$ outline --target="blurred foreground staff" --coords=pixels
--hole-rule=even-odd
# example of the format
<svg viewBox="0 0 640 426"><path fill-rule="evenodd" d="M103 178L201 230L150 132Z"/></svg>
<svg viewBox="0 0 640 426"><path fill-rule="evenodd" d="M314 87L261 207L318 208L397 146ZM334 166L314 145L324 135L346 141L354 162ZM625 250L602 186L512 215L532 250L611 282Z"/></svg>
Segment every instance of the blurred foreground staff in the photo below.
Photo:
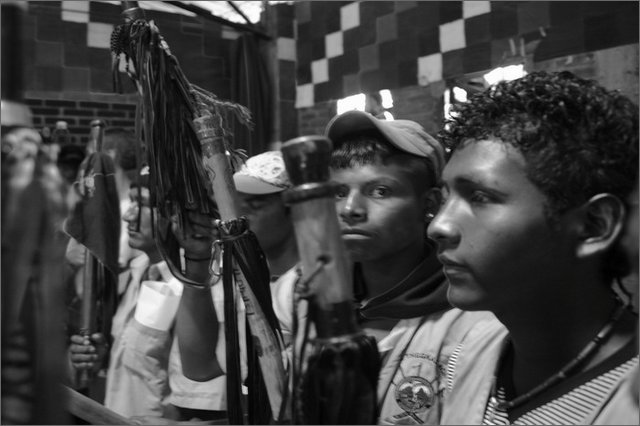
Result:
<svg viewBox="0 0 640 426"><path fill-rule="evenodd" d="M2 269L1 273L2 297L1 321L2 325L2 362L1 377L2 401L1 424L64 424L69 422L60 403L59 383L64 373L63 304L62 270L64 245L57 237L55 225L65 214L62 191L62 179L56 167L43 152L40 136L32 127L31 112L22 102L20 24L25 2L2 2L2 79L1 124L2 148L1 181Z"/></svg>
<svg viewBox="0 0 640 426"><path fill-rule="evenodd" d="M100 151L103 127L98 119L92 122L92 138L97 144L97 151L90 154L81 164L77 183L79 192L82 198L76 204L72 213L64 225L64 231L86 249L83 270L82 300L79 330L80 334L88 340L93 333L100 332L108 337L117 301L118 254L120 230L120 203L116 186L114 164L110 156ZM81 370L77 385L80 389L89 385L89 370Z"/></svg>
<svg viewBox="0 0 640 426"><path fill-rule="evenodd" d="M380 365L380 360L374 338L364 335L357 325L352 303L353 296L352 283L335 211L334 186L328 182L331 143L327 138L319 137L299 137L285 143L282 148L283 156L293 187L284 194L285 201L291 205L291 212L296 234L303 272L301 292L309 299L309 318L315 327L317 336L313 342L313 348L299 383L293 383L299 395L295 395L296 423L313 424L374 424L376 415L376 388Z"/></svg>

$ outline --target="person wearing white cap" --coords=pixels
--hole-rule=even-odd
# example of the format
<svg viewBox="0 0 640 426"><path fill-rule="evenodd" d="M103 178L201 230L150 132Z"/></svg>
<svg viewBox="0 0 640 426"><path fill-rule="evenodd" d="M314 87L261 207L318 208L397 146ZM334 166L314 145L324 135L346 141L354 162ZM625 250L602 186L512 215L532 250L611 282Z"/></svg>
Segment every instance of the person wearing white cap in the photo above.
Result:
<svg viewBox="0 0 640 426"><path fill-rule="evenodd" d="M445 161L444 148L417 123L409 120L384 121L362 111L350 111L331 119L324 134L334 143L330 167L332 180L337 184L336 207L343 238L350 260L354 262L354 292L359 321L365 332L377 338L379 350L386 361L382 369L378 389L380 407L379 423L419 423L434 424L439 415L438 409L444 388L444 367L457 345L469 328L486 314L467 313L451 308L446 297L447 283L436 254L435 244L426 238L426 229L440 202L438 185ZM443 343L442 337L446 332L448 340Z"/></svg>
<svg viewBox="0 0 640 426"><path fill-rule="evenodd" d="M261 247L265 254L271 276L271 287L274 310L279 320L286 345L291 341L294 287L299 277L298 265L299 256L292 222L289 210L282 200L282 192L291 186L280 151L267 151L249 158L246 162L233 176L234 182L241 199L241 213L248 218L250 228L255 234Z"/></svg>

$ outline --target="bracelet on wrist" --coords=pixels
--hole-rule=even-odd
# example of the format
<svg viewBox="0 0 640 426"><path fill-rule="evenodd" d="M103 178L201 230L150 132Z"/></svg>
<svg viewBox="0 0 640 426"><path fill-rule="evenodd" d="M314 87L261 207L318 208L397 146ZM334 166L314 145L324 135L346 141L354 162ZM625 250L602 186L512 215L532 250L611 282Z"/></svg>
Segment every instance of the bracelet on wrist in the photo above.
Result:
<svg viewBox="0 0 640 426"><path fill-rule="evenodd" d="M212 286L209 282L201 283L196 283L182 282L182 284L186 287L188 287L197 290L210 290Z"/></svg>
<svg viewBox="0 0 640 426"><path fill-rule="evenodd" d="M200 258L192 257L185 255L184 254L184 259L187 260L191 261L200 262L210 261L212 259L209 257L204 257Z"/></svg>

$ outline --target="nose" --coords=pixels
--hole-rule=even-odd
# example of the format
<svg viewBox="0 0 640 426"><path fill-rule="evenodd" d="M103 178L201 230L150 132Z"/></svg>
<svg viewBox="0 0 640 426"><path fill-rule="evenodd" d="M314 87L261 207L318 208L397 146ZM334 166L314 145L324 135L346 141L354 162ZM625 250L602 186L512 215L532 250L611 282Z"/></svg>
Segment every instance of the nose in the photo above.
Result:
<svg viewBox="0 0 640 426"><path fill-rule="evenodd" d="M135 221L137 221L137 217L138 207L136 203L132 203L129 207L124 213L122 217L124 221L129 223Z"/></svg>
<svg viewBox="0 0 640 426"><path fill-rule="evenodd" d="M459 228L456 223L455 208L451 203L446 203L431 221L428 227L427 232L428 237L436 242L441 250L457 246L461 237Z"/></svg>
<svg viewBox="0 0 640 426"><path fill-rule="evenodd" d="M356 189L349 192L347 197L339 202L339 216L344 222L350 225L357 223L364 222L367 220L367 212L366 205L361 195Z"/></svg>

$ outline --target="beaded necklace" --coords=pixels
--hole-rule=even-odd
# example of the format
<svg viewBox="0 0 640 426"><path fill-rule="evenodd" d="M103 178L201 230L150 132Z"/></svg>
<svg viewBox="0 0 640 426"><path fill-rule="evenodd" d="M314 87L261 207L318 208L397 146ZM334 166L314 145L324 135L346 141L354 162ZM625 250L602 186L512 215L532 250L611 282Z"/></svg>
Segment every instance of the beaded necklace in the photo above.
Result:
<svg viewBox="0 0 640 426"><path fill-rule="evenodd" d="M542 383L524 394L509 401L500 401L497 397L497 371L494 376L490 399L492 405L498 410L507 411L519 406L531 400L538 395L565 379L588 358L596 352L602 344L611 334L616 324L628 307L628 303L619 305L612 315L609 320L596 336L587 344L579 354L554 375L550 377Z"/></svg>

